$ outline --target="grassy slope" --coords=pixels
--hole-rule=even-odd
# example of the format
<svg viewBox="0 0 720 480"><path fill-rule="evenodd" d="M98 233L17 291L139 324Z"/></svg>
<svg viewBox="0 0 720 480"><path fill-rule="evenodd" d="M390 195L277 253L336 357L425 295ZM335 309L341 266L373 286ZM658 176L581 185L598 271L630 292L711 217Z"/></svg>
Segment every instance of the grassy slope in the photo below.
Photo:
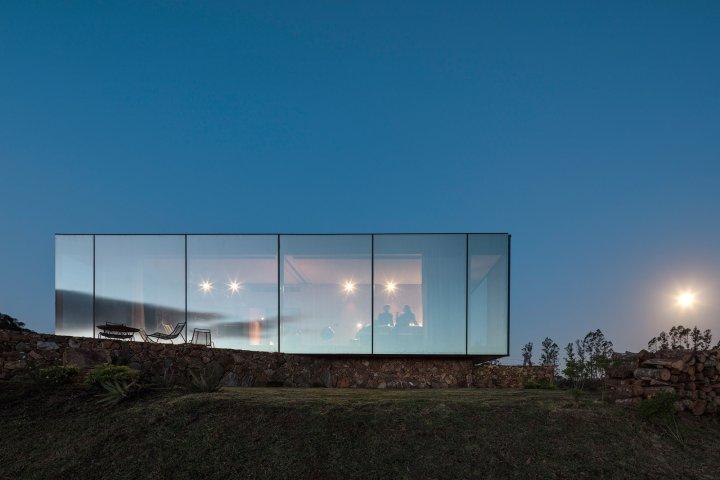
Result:
<svg viewBox="0 0 720 480"><path fill-rule="evenodd" d="M720 462L720 426L716 420L684 419L686 446L678 445L655 428L638 420L633 412L595 401L574 402L567 393L546 391L440 390L407 391L298 389L227 389L215 394L184 394L179 392L145 397L110 409L100 406L91 395L77 387L51 394L26 394L20 387L0 384L0 475L9 478L294 478L452 478L680 478L716 478Z"/></svg>

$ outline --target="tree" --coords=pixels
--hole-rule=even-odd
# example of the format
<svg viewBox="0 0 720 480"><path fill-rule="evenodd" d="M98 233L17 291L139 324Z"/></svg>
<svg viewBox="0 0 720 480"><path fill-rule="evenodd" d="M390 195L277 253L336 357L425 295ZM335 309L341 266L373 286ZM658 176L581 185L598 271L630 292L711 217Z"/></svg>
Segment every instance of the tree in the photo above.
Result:
<svg viewBox="0 0 720 480"><path fill-rule="evenodd" d="M684 349L705 350L710 349L712 342L712 335L710 329L702 331L695 326L691 329L682 325L672 326L668 332L662 331L648 342L648 349L653 352L661 350L676 349Z"/></svg>
<svg viewBox="0 0 720 480"><path fill-rule="evenodd" d="M710 349L711 344L712 340L712 335L710 329L707 329L701 332L696 326L694 326L690 335L692 344L694 350L706 350Z"/></svg>
<svg viewBox="0 0 720 480"><path fill-rule="evenodd" d="M569 342L565 348L566 355L565 360L565 367L563 371L564 375L570 380L574 388L582 388L582 381L584 377L583 370L584 362L580 361L574 350L573 343Z"/></svg>
<svg viewBox="0 0 720 480"><path fill-rule="evenodd" d="M670 348L669 341L667 334L663 331L657 336L652 338L648 343L648 349L654 352L660 350L667 350Z"/></svg>
<svg viewBox="0 0 720 480"><path fill-rule="evenodd" d="M523 366L532 366L532 354L533 344L532 342L528 342L523 346L522 350L523 362Z"/></svg>
<svg viewBox="0 0 720 480"><path fill-rule="evenodd" d="M582 340L577 339L574 344L570 343L565 347L566 357L566 366L563 372L572 383L575 388L582 389L585 383L590 380L597 380L603 377L605 372L605 368L609 365L613 350L613 345L611 341L607 340L602 332L599 330L589 332Z"/></svg>
<svg viewBox="0 0 720 480"><path fill-rule="evenodd" d="M691 329L679 325L671 328L669 332L670 344L671 349L690 349L690 337Z"/></svg>
<svg viewBox="0 0 720 480"><path fill-rule="evenodd" d="M543 340L540 360L541 364L547 366L551 366L557 368L558 363L559 347L551 338L547 337Z"/></svg>

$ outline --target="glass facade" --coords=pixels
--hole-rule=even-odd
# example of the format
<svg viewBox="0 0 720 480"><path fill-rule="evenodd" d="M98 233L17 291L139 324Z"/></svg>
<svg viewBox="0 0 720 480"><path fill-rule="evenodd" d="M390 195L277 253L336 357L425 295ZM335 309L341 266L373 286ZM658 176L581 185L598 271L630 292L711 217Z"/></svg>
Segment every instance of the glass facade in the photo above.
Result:
<svg viewBox="0 0 720 480"><path fill-rule="evenodd" d="M371 353L371 297L372 237L368 235L280 235L281 259L281 351L291 353Z"/></svg>
<svg viewBox="0 0 720 480"><path fill-rule="evenodd" d="M187 235L187 304L188 326L190 333L195 328L211 330L212 338L216 347L264 351L276 351L278 318L277 236L267 235Z"/></svg>
<svg viewBox="0 0 720 480"><path fill-rule="evenodd" d="M56 237L55 246L55 296L56 318L56 333L60 335L79 336L93 336L93 235L67 235Z"/></svg>
<svg viewBox="0 0 720 480"><path fill-rule="evenodd" d="M509 307L509 234L409 234L229 235L56 235L56 333L95 337L97 324L121 323L151 332L169 333L178 323L184 323L191 337L193 329L210 330L215 347L306 354L455 355L508 355Z"/></svg>
<svg viewBox="0 0 720 480"><path fill-rule="evenodd" d="M120 323L152 333L157 332L170 333L176 324L185 322L185 235L95 235L95 324Z"/></svg>
<svg viewBox="0 0 720 480"><path fill-rule="evenodd" d="M465 354L465 316L466 235L416 235L376 235L374 242L374 352L384 354Z"/></svg>
<svg viewBox="0 0 720 480"><path fill-rule="evenodd" d="M509 237L504 235L473 234L468 236L469 267L468 272L468 353L482 355L506 355L508 350L507 338L508 324Z"/></svg>

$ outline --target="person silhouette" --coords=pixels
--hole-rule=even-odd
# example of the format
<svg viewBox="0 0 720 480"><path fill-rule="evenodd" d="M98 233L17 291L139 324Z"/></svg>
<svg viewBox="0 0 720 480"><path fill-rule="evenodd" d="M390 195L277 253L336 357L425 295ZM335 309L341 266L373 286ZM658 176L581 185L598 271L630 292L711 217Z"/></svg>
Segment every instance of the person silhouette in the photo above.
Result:
<svg viewBox="0 0 720 480"><path fill-rule="evenodd" d="M415 323L416 318L409 305L404 305L402 313L398 315L397 320L397 326L402 328L406 328Z"/></svg>
<svg viewBox="0 0 720 480"><path fill-rule="evenodd" d="M380 313L377 318L377 324L383 326L393 326L393 316L390 312L390 305L383 305L383 312Z"/></svg>

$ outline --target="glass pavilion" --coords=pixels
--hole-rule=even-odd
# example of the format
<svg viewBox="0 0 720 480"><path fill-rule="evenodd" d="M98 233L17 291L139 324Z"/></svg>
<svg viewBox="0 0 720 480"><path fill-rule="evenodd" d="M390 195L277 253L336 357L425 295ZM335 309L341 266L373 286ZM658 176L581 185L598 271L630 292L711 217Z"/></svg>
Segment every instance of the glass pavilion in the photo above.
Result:
<svg viewBox="0 0 720 480"><path fill-rule="evenodd" d="M210 329L216 347L302 354L448 355L503 356L508 354L509 320L510 234L440 234L96 234L59 234L55 236L56 334L95 337L97 324L122 323L151 332L172 330L173 326L184 321L189 332L196 328Z"/></svg>

